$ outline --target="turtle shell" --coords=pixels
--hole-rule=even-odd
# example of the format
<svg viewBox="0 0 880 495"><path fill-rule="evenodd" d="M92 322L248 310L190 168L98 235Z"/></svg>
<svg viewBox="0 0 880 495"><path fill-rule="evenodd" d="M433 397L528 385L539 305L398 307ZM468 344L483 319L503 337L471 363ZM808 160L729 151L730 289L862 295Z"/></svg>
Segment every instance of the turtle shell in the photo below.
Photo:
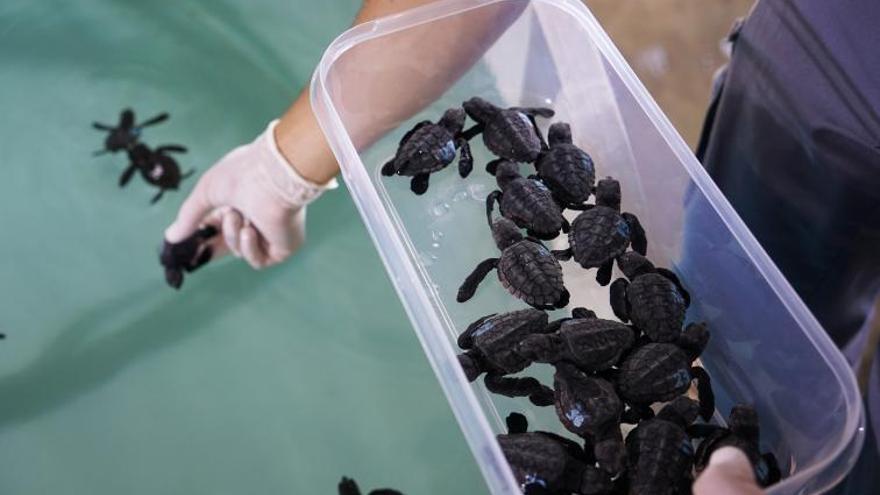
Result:
<svg viewBox="0 0 880 495"><path fill-rule="evenodd" d="M625 252L630 242L630 227L618 211L604 206L596 206L579 214L573 221L569 235L569 241L574 260L585 268L596 268L614 259Z"/></svg>
<svg viewBox="0 0 880 495"><path fill-rule="evenodd" d="M686 302L672 281L659 274L649 273L636 277L627 288L627 299L631 307L630 318L634 325L645 333L652 340L656 342L671 342L676 340L680 335L686 312Z"/></svg>
<svg viewBox="0 0 880 495"><path fill-rule="evenodd" d="M486 123L483 133L483 139L487 148L498 157L517 162L535 162L541 150L541 142L531 121L525 114L519 111L506 109L499 112L497 117Z"/></svg>
<svg viewBox="0 0 880 495"><path fill-rule="evenodd" d="M690 370L692 364L685 352L676 345L667 343L649 343L635 350L621 363L618 383L620 395L627 401L637 404L650 404L654 402L668 401L682 394L689 388L692 378Z"/></svg>
<svg viewBox="0 0 880 495"><path fill-rule="evenodd" d="M539 157L536 167L539 176L556 195L564 201L574 204L580 204L586 202L591 195L595 181L595 167L592 159L588 154L573 144L563 143L553 145Z"/></svg>
<svg viewBox="0 0 880 495"><path fill-rule="evenodd" d="M627 437L626 442L629 463L630 479L629 493L633 495L670 495L676 492L683 478L689 475L694 457L694 451L689 435L677 424L657 418L641 422Z"/></svg>
<svg viewBox="0 0 880 495"><path fill-rule="evenodd" d="M528 484L535 483L543 485L552 492L563 490L565 481L568 462L572 461L565 446L548 435L537 432L530 432L518 434L499 435L498 440L501 448L510 466L517 481L524 486Z"/></svg>
<svg viewBox="0 0 880 495"><path fill-rule="evenodd" d="M447 129L437 124L429 123L415 130L412 134L402 145L395 159L399 166L397 174L404 176L411 176L438 171L444 168L454 161L456 151L453 134Z"/></svg>
<svg viewBox="0 0 880 495"><path fill-rule="evenodd" d="M615 427L623 411L623 404L616 393L613 385L607 381L600 378L592 377L570 366L559 366L554 376L554 387L556 396L555 405L558 417L566 429L582 437L587 438L593 437L608 427Z"/></svg>
<svg viewBox="0 0 880 495"><path fill-rule="evenodd" d="M515 347L525 336L542 331L548 326L548 315L543 311L530 308L501 314L487 319L475 329L472 335L473 341L473 347L479 351L487 362L506 373L515 373L525 368L530 363L513 351Z"/></svg>
<svg viewBox="0 0 880 495"><path fill-rule="evenodd" d="M582 369L588 371L600 371L610 368L618 362L623 352L631 346L635 338L633 330L628 326L616 321L594 318L586 319L573 319L563 322L558 332L566 346L566 359Z"/></svg>
<svg viewBox="0 0 880 495"><path fill-rule="evenodd" d="M554 199L549 189L538 181L521 178L511 181L505 188L500 203L500 208L502 215L511 220L519 227L526 229L542 237L548 237L555 236L561 230L563 218L561 209Z"/></svg>
<svg viewBox="0 0 880 495"><path fill-rule="evenodd" d="M500 282L514 296L533 306L542 306L555 305L562 297L564 290L562 270L558 261L548 249L541 244L527 240L523 240L512 245L503 251L498 263L497 271Z"/></svg>

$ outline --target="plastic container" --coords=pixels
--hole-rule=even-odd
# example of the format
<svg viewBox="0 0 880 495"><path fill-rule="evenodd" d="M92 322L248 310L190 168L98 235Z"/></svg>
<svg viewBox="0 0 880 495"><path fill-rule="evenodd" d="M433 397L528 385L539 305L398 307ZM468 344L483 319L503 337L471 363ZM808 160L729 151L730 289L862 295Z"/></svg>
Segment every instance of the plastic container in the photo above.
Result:
<svg viewBox="0 0 880 495"><path fill-rule="evenodd" d="M460 330L479 316L524 307L502 289L491 273L473 299L464 304L454 302L458 285L480 260L498 255L485 222L483 198L494 188L494 179L481 170L489 157L479 138L474 140L475 172L466 180L459 178L453 166L432 176L429 191L420 198L411 193L405 177L381 178L379 168L394 152L400 137L420 119L438 119L442 111L476 94L507 106L552 106L572 127L575 141L593 155L599 173L620 179L623 189L623 208L639 216L648 233L650 259L677 271L694 297L688 320L707 320L714 335L702 361L712 376L721 419L736 401L755 404L762 420L764 447L777 455L787 478L769 490L771 494L818 493L831 487L849 472L863 441L863 413L855 381L845 360L731 208L583 4L573 0L451 0L435 4L356 27L339 37L328 49L312 81L312 103L347 184L493 495L519 492L493 436L504 429L502 418L509 410L525 411L535 429L561 430L552 408L535 408L527 401L489 396L480 382L468 383L458 367L454 340ZM362 130L391 103L369 89L396 84L391 71L427 71L439 48L432 43L413 43L431 29L446 29L485 16L502 18L506 29L473 66L461 67L462 77L437 98L424 101L424 110L368 146ZM584 305L610 316L607 289L596 286L593 273L567 262L564 275L574 305ZM485 32L459 35L459 43L485 43ZM407 43L419 56L395 56L394 43ZM549 383L550 369L532 368L526 371ZM554 246L563 247L566 241L561 237Z"/></svg>

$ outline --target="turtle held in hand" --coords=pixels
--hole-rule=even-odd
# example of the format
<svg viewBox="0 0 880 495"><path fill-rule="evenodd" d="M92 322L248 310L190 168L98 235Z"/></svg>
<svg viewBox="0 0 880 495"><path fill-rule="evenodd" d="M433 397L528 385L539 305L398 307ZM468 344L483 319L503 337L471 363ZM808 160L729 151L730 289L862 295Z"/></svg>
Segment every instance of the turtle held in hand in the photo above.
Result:
<svg viewBox="0 0 880 495"><path fill-rule="evenodd" d="M577 146L573 144L570 126L563 122L558 122L551 125L548 132L549 149L542 151L535 164L538 178L550 189L559 205L564 208L583 210L589 198L593 194L596 180L594 163L590 155Z"/></svg>
<svg viewBox="0 0 880 495"><path fill-rule="evenodd" d="M494 169L501 159L517 162L534 162L546 145L535 122L535 116L549 118L554 115L554 110L547 108L525 108L521 107L501 108L479 97L474 97L463 103L464 110L477 124L464 132L465 139L469 139L478 134L482 133L484 143L489 150L500 158L487 165L487 171L494 174Z"/></svg>
<svg viewBox="0 0 880 495"><path fill-rule="evenodd" d="M640 253L628 252L618 257L618 265L629 280L620 277L612 283L610 289L610 301L613 312L622 322L630 321L650 339L656 342L671 342L677 339L681 331L687 309L690 303L690 296L674 273L664 268L657 268Z"/></svg>
<svg viewBox="0 0 880 495"><path fill-rule="evenodd" d="M463 137L462 132L465 120L465 111L460 108L454 108L446 111L441 119L436 123L426 120L420 122L403 136L395 156L382 166L381 173L386 176L398 175L412 177L410 190L419 195L424 194L428 187L430 174L445 168L454 161L457 149L460 149L459 173L462 178L467 177L472 170L473 162L468 141Z"/></svg>
<svg viewBox="0 0 880 495"><path fill-rule="evenodd" d="M497 269L498 278L502 284L511 294L538 309L550 310L567 306L570 295L563 283L562 270L560 264L551 251L537 239L523 237L521 232L511 220L501 217L492 222L492 232L496 245L502 252L500 258L490 258L481 262L466 279L459 289L457 296L457 302L464 302L473 297L480 282L492 271Z"/></svg>
<svg viewBox="0 0 880 495"><path fill-rule="evenodd" d="M468 351L459 355L459 361L469 381L475 381L482 373L486 373L484 381L489 391L512 397L528 396L533 403L540 406L546 406L553 403L553 391L532 377L518 378L504 376L522 371L531 363L517 354L514 346L524 338L533 334L553 331L555 326L548 324L548 315L543 311L535 309L525 309L508 313L488 315L472 323L458 338L459 347Z"/></svg>
<svg viewBox="0 0 880 495"><path fill-rule="evenodd" d="M516 479L525 495L554 495L558 494L599 495L610 493L612 488L612 481L605 472L593 466L593 462L578 444L561 436L546 432L527 432L528 422L522 414L512 413L507 418L508 433L496 437Z"/></svg>
<svg viewBox="0 0 880 495"><path fill-rule="evenodd" d="M185 272L192 272L209 262L213 254L213 248L207 243L210 239L217 235L218 231L214 226L207 226L198 230L189 237L178 243L171 243L165 240L160 253L160 262L164 268L166 281L172 288L179 289L183 282Z"/></svg>
<svg viewBox="0 0 880 495"><path fill-rule="evenodd" d="M585 269L598 268L596 279L603 286L610 282L614 260L624 253L630 245L637 253L646 254L647 240L643 229L636 215L620 212L621 195L619 182L611 178L600 180L596 188L596 205L585 205L586 210L579 214L571 224L568 249L555 252L561 260L572 258Z"/></svg>
<svg viewBox="0 0 880 495"><path fill-rule="evenodd" d="M500 189L489 194L486 200L487 219L491 222L495 201L499 202L501 215L513 221L517 226L526 230L528 235L540 239L547 240L555 238L559 235L560 230L567 231L569 226L562 214L562 210L555 201L549 189L539 181L521 176L516 163L505 160L498 165L496 172L496 179Z"/></svg>

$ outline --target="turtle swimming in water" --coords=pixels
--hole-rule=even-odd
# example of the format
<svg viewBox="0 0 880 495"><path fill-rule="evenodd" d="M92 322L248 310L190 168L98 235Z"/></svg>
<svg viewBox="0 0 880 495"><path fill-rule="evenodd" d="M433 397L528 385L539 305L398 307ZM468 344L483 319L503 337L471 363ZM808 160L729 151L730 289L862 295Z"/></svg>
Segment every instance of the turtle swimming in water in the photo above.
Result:
<svg viewBox="0 0 880 495"><path fill-rule="evenodd" d="M585 269L598 268L596 279L603 286L610 282L614 260L624 253L630 245L638 253L645 254L647 249L647 240L643 229L637 217L633 214L620 212L621 195L619 182L611 178L600 180L596 188L596 204L583 206L587 209L579 214L572 223L569 235L569 249L554 252L563 260L572 258Z"/></svg>
<svg viewBox="0 0 880 495"><path fill-rule="evenodd" d="M480 97L474 97L463 103L464 110L477 124L463 133L467 140L478 134L482 133L484 143L489 150L498 157L487 165L487 171L494 174L494 170L501 159L517 162L534 162L546 145L535 122L535 116L549 118L554 115L554 110L547 108L527 108L521 107L501 108Z"/></svg>
<svg viewBox="0 0 880 495"><path fill-rule="evenodd" d="M594 161L585 151L573 144L570 126L563 122L558 122L551 125L548 132L549 148L541 152L535 164L537 176L552 192L555 199L562 208L582 210L594 191L596 178Z"/></svg>
<svg viewBox="0 0 880 495"><path fill-rule="evenodd" d="M95 122L92 124L95 129L108 132L103 149L92 153L95 155L99 155L107 153L114 153L131 149L134 145L138 143L143 128L160 123L168 119L169 115L163 112L139 124L135 122L135 113L130 109L124 109L120 114L119 120L116 126Z"/></svg>
<svg viewBox="0 0 880 495"><path fill-rule="evenodd" d="M440 120L436 123L426 120L418 123L402 137L395 156L382 166L381 173L386 176L398 175L412 177L410 190L419 195L424 194L428 188L430 174L445 168L454 161L457 149L460 149L459 173L462 178L467 177L472 170L473 162L468 141L463 137L462 132L465 120L465 111L461 108L454 108L446 111Z"/></svg>
<svg viewBox="0 0 880 495"><path fill-rule="evenodd" d="M152 149L139 142L127 151L130 161L129 165L120 177L119 186L123 187L128 183L135 172L139 171L144 181L153 186L159 188L159 192L151 199L151 203L155 203L161 199L165 191L178 189L181 182L194 174L194 170L190 169L186 173L182 173L177 162L169 153L184 153L188 150L180 145L165 145Z"/></svg>
<svg viewBox="0 0 880 495"><path fill-rule="evenodd" d="M496 179L500 189L489 194L486 200L487 219L491 222L495 201L499 202L501 215L513 221L518 227L526 229L528 235L543 240L553 239L559 235L560 230L568 231L569 226L567 220L563 217L561 209L554 199L549 189L539 181L520 176L517 163L504 160L496 169Z"/></svg>

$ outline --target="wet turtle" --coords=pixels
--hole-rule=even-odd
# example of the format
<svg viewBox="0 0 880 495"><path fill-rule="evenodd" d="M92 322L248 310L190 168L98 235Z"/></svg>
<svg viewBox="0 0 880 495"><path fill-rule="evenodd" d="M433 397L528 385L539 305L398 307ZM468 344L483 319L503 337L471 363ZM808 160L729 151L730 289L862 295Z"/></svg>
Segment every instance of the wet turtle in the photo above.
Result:
<svg viewBox="0 0 880 495"><path fill-rule="evenodd" d="M192 272L209 262L213 254L212 247L206 243L218 233L217 229L212 226L207 226L198 230L189 237L178 243L172 243L164 241L160 254L160 262L164 268L166 281L172 288L179 289L183 282L184 272Z"/></svg>
<svg viewBox="0 0 880 495"><path fill-rule="evenodd" d="M573 318L561 322L557 331L552 333L534 334L525 337L517 346L516 353L529 361L554 364L563 361L572 363L582 370L590 372L607 370L618 363L623 353L633 345L636 333L631 327L616 321L596 318L595 313L582 308L576 308L572 312Z"/></svg>
<svg viewBox="0 0 880 495"><path fill-rule="evenodd" d="M462 135L466 112L460 108L454 108L446 111L437 124L427 120L419 122L409 131L402 138L395 156L382 166L381 173L386 176L398 175L412 177L411 190L416 194L421 195L428 189L430 174L445 168L455 160L456 149L460 149L459 174L463 178L468 176L474 166L468 141Z"/></svg>
<svg viewBox="0 0 880 495"><path fill-rule="evenodd" d="M600 378L585 373L572 364L563 361L556 364L554 378L555 406L558 417L566 429L588 440L593 446L593 454L600 467L612 474L618 474L624 466L625 451L620 426L621 416L624 410L624 404L618 396L612 383Z"/></svg>
<svg viewBox="0 0 880 495"><path fill-rule="evenodd" d="M352 479L343 476L338 486L339 495L361 495L361 492L356 482ZM402 493L396 490L384 488L386 489L379 489L370 491L368 495L402 495Z"/></svg>
<svg viewBox="0 0 880 495"><path fill-rule="evenodd" d="M135 171L139 171L142 177L147 183L160 189L158 193L151 199L151 203L156 203L167 190L177 190L182 180L186 179L194 173L192 169L182 174L178 162L167 153L183 153L187 151L185 147L178 145L162 145L153 150L141 143L137 143L128 152L130 163L121 176L119 182L119 186L123 187L129 182Z"/></svg>
<svg viewBox="0 0 880 495"><path fill-rule="evenodd" d="M592 461L587 454L577 443L555 434L546 432L527 432L528 425L525 417L517 413L511 413L507 419L508 433L497 436L498 441L515 477L525 495L547 495L560 493L586 495L602 495L610 492L612 484L607 474L594 466Z"/></svg>
<svg viewBox="0 0 880 495"><path fill-rule="evenodd" d="M761 486L766 487L777 482L781 479L781 473L776 457L771 453L760 454L760 433L758 415L752 406L741 404L733 407L729 415L727 428L708 424L694 425L699 432L699 436L704 436L696 451L695 467L698 474L705 468L712 454L718 449L725 446L730 446L738 448L746 454L754 469L756 479Z"/></svg>
<svg viewBox="0 0 880 495"><path fill-rule="evenodd" d="M98 130L109 132L104 143L104 149L94 152L95 156L107 153L114 153L120 151L127 150L134 146L138 141L143 128L157 124L168 119L169 115L166 113L161 113L140 124L135 124L135 113L130 109L125 109L121 112L118 124L114 126L97 122L93 122L93 127Z"/></svg>
<svg viewBox="0 0 880 495"><path fill-rule="evenodd" d="M700 416L708 422L715 410L714 396L709 375L702 367L692 365L696 358L700 355L707 345L710 335L705 323L691 323L680 335L677 343L659 343L649 342L635 347L621 362L618 368L609 373L616 383L620 397L632 407L632 413L643 417L652 415L649 407L652 403L668 401L685 393L694 379L697 383L697 388L700 405Z"/></svg>
<svg viewBox="0 0 880 495"><path fill-rule="evenodd" d="M621 192L619 182L609 177L599 181L596 190L596 205L585 205L586 210L579 214L572 223L569 235L569 249L554 252L563 260L573 257L576 262L586 269L599 268L595 279L603 286L610 282L614 260L625 252L628 247L632 246L633 250L644 255L647 248L647 239L638 218L630 213L620 213Z"/></svg>
<svg viewBox="0 0 880 495"><path fill-rule="evenodd" d="M472 297L481 281L493 270L497 269L498 278L502 284L511 294L538 309L554 309L566 306L569 300L569 293L563 283L561 266L550 250L545 247L539 240L528 237L524 238L519 230L511 220L501 217L492 222L492 232L496 245L502 252L500 258L490 258L481 262L466 279L459 289L457 296L457 302L465 302Z"/></svg>
<svg viewBox="0 0 880 495"><path fill-rule="evenodd" d="M627 322L631 320L634 326L646 334L648 338L656 342L668 342L675 341L680 333L687 309L690 303L690 296L674 273L664 268L657 268L640 253L628 252L618 257L618 264L628 281L623 278L616 279L610 286L610 301L613 312L622 321ZM577 228L573 225L572 233Z"/></svg>
<svg viewBox="0 0 880 495"><path fill-rule="evenodd" d="M535 122L535 116L549 118L554 115L554 110L547 108L525 108L521 107L501 108L479 97L474 97L463 103L464 110L477 124L463 133L467 140L482 132L485 146L499 158L516 162L534 162L546 145ZM494 160L487 165L487 171L494 174L494 169L500 161Z"/></svg>
<svg viewBox="0 0 880 495"><path fill-rule="evenodd" d="M595 168L592 158L585 151L573 144L570 126L563 122L558 122L551 125L548 132L549 148L541 153L535 164L537 175L540 179L553 193L556 200L563 208L576 209L584 209L585 203L593 193L596 179Z"/></svg>
<svg viewBox="0 0 880 495"><path fill-rule="evenodd" d="M499 202L501 215L513 221L517 226L526 230L528 235L539 239L548 240L558 236L560 230L568 231L568 223L562 214L562 210L555 201L549 189L539 181L520 176L517 163L506 161L500 163L496 171L496 179L500 189L489 194L486 200L487 219L491 222L495 201Z"/></svg>
<svg viewBox="0 0 880 495"><path fill-rule="evenodd" d="M692 481L691 473L694 459L694 450L687 430L697 417L699 408L694 401L686 397L680 396L665 406L655 418L643 421L627 435L626 442L628 469L629 493L633 495L671 495L675 493L690 493L689 489Z"/></svg>
<svg viewBox="0 0 880 495"><path fill-rule="evenodd" d="M524 370L531 363L515 353L515 345L524 338L532 334L553 331L555 326L548 324L548 315L543 311L531 308L500 314L488 315L472 323L458 338L459 347L468 351L459 355L459 361L469 381L475 381L482 373L487 373L484 380L488 390L511 397L528 396L533 403L540 406L546 406L553 403L553 391L533 378L516 378L504 376Z"/></svg>

